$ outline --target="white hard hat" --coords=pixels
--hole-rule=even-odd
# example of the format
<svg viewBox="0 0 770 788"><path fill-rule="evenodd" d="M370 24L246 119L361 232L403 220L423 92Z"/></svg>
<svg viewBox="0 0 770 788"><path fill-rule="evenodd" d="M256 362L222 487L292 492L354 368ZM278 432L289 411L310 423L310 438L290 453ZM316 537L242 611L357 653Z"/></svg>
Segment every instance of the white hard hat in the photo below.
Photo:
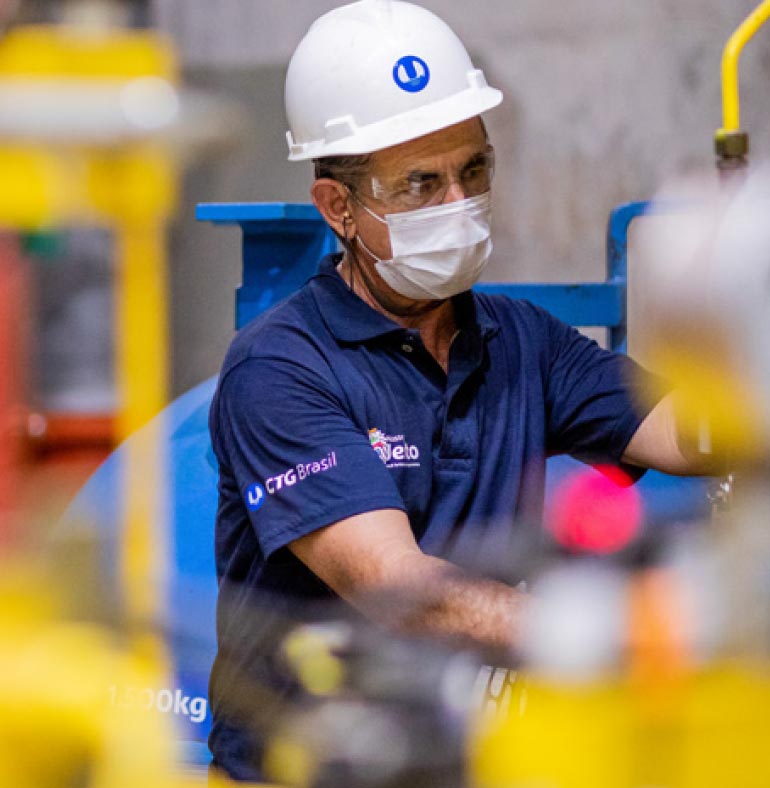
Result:
<svg viewBox="0 0 770 788"><path fill-rule="evenodd" d="M500 104L503 93L488 86L482 70L475 69L461 41L441 19L419 6L397 0L362 0L330 11L315 22L297 48L290 63L285 86L286 110L290 128L287 137L292 161L339 155L365 154L411 140L478 115Z"/></svg>

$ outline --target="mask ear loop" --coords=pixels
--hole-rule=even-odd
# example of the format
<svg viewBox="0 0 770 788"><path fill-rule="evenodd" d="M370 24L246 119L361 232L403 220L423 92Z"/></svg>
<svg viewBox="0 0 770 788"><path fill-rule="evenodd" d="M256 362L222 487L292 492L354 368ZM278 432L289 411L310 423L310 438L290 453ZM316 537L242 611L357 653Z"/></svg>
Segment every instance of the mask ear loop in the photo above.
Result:
<svg viewBox="0 0 770 788"><path fill-rule="evenodd" d="M354 279L354 259L357 264L357 259L353 248L353 244L348 237L347 228L347 223L353 219L351 215L347 210L343 215L342 224L343 222L343 227L344 245L350 257L350 269L348 285L350 290L353 291Z"/></svg>
<svg viewBox="0 0 770 788"><path fill-rule="evenodd" d="M391 310L383 303L372 285L363 265L361 264L356 247L357 245L356 241L361 242L360 237L356 236L352 240L348 238L347 227L348 221L352 221L352 217L349 211L346 210L342 217L344 241L343 242L350 259L350 277L348 285L350 290L354 291L353 283L354 285L355 268L359 267L359 275L363 285L386 312ZM352 198L362 205L362 203L356 197L353 191L349 190Z"/></svg>

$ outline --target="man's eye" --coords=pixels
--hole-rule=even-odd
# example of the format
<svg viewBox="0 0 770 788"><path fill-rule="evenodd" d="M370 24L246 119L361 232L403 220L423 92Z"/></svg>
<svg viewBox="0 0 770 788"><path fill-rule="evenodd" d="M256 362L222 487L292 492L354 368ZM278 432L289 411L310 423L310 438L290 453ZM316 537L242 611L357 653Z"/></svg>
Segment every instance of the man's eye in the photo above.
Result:
<svg viewBox="0 0 770 788"><path fill-rule="evenodd" d="M491 162L486 157L482 157L469 163L463 170L463 177L468 178L485 177L491 172Z"/></svg>
<svg viewBox="0 0 770 788"><path fill-rule="evenodd" d="M430 194L436 189L439 179L437 175L433 173L420 173L409 178L409 191L414 194Z"/></svg>

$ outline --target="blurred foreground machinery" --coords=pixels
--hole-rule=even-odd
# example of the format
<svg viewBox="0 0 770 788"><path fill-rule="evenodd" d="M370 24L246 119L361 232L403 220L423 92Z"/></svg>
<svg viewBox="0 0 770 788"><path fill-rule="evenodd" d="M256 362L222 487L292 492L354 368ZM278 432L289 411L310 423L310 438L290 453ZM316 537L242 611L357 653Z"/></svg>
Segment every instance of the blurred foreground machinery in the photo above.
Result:
<svg viewBox="0 0 770 788"><path fill-rule="evenodd" d="M729 505L721 504L714 519L662 536L647 554L608 563L576 555L548 566L532 584L536 605L526 643L524 678L514 689L508 713L479 725L473 751L474 784L483 788L553 785L563 788L664 786L668 788L716 788L727 785L756 788L770 784L770 489L770 169L766 164L718 186L699 186L684 203L666 199L650 206L650 232L641 258L647 298L644 308L651 327L640 348L641 357L669 380L679 395L679 421L701 452L729 457L734 469Z"/></svg>
<svg viewBox="0 0 770 788"><path fill-rule="evenodd" d="M716 788L727 785L756 788L770 784L770 485L770 165L748 168L748 135L739 126L737 64L742 48L770 17L770 2L765 0L730 39L723 61L725 121L715 137L720 178L678 184L666 190L647 210L650 226L639 254L643 312L648 327L637 347L641 361L662 374L677 392L677 420L690 443L702 453L729 460L734 471L718 486L712 520L664 536L647 555L608 564L578 555L547 568L533 584L536 605L526 643L525 678L514 687L509 710L478 725L471 758L474 785L480 788L523 788L535 785L581 788L664 786L668 788Z"/></svg>
<svg viewBox="0 0 770 788"><path fill-rule="evenodd" d="M114 497L116 550L106 559L92 551L97 521L78 517L69 554L46 564L28 527L38 510L20 495L29 474L27 447L28 391L23 381L29 349L24 330L30 310L28 264L21 252L19 235L95 226L113 234L117 259L116 303L117 437L126 437L157 414L166 402L167 373L165 232L175 207L178 172L185 159L201 145L232 133L232 108L180 91L175 55L168 43L150 31L115 27L117 3L61 3L63 26L13 26L0 41L0 261L0 334L4 361L0 384L0 540L3 581L0 585L0 647L1 681L0 784L34 788L53 785L106 786L192 784L180 771L172 709L179 707L199 714L198 706L166 692L168 664L156 627L164 601L161 579L166 466L162 439L153 429L146 457L124 456ZM35 490L36 503L44 503L51 489ZM110 572L120 584L101 582Z"/></svg>

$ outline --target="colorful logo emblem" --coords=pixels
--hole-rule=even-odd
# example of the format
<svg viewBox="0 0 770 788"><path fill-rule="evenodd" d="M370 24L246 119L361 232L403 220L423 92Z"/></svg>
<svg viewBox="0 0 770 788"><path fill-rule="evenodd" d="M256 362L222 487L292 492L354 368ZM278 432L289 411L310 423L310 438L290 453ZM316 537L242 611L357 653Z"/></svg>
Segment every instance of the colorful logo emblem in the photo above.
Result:
<svg viewBox="0 0 770 788"><path fill-rule="evenodd" d="M404 435L388 435L377 428L373 428L368 431L370 444L380 459L388 468L407 467L420 467L420 453L417 447L406 442Z"/></svg>
<svg viewBox="0 0 770 788"><path fill-rule="evenodd" d="M391 457L391 453L392 453L390 444L387 442L385 434L381 430L374 428L369 430L369 439L372 447L378 455L382 462L387 464Z"/></svg>
<svg viewBox="0 0 770 788"><path fill-rule="evenodd" d="M247 507L250 511L256 511L260 509L264 503L266 496L265 488L259 483L255 483L246 490L245 500Z"/></svg>
<svg viewBox="0 0 770 788"><path fill-rule="evenodd" d="M430 80L430 71L426 62L417 56L409 55L398 60L393 69L393 77L398 87L407 92L416 93L421 91L426 88Z"/></svg>

